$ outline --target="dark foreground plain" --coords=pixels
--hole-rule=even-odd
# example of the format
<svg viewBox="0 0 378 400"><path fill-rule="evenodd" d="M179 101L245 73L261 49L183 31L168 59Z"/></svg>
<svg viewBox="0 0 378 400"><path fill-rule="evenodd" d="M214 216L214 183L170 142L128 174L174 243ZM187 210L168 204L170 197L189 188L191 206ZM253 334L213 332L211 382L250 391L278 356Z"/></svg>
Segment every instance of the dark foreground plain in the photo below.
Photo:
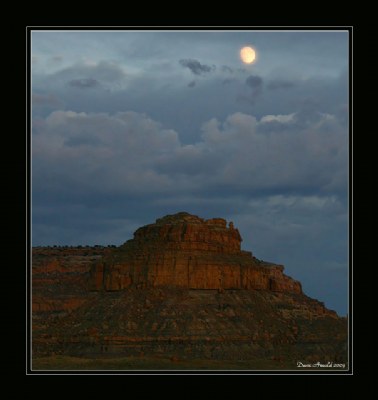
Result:
<svg viewBox="0 0 378 400"><path fill-rule="evenodd" d="M303 367L294 362L262 359L237 361L229 360L187 360L156 358L137 357L109 358L94 359L65 356L49 356L51 357L36 358L33 362L33 371L97 371L165 371L177 370L190 371L249 371L309 371L341 371L347 369L347 365L338 367L330 366L317 366L317 363L312 364L312 367Z"/></svg>

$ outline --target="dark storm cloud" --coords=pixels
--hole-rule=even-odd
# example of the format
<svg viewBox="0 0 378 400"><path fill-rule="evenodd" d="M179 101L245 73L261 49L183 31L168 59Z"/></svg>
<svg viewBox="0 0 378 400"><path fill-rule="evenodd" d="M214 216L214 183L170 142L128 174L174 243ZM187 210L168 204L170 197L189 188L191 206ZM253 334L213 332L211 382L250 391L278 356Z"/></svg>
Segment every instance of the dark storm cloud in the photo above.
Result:
<svg viewBox="0 0 378 400"><path fill-rule="evenodd" d="M142 114L132 112L118 113L114 115L77 113L70 111L55 111L47 118L33 144L35 170L45 177L42 181L45 189L48 181L47 176L51 176L51 182L55 183L54 170L59 171L59 177L65 176L77 182L83 182L83 189L90 183L91 190L132 192L147 193L169 193L176 190L189 191L195 189L199 191L217 187L234 193L266 191L279 187L282 191L285 187L300 193L328 191L330 187L342 189L346 174L347 143L342 128L334 116L319 114L314 121L307 121L305 127L298 115L268 115L258 120L254 116L241 113L232 114L223 122L213 118L203 125L201 140L193 145L182 145L175 131L163 128L159 123ZM187 175L187 180L181 180L181 175ZM322 134L325 128L327 135ZM82 150L77 152L79 146Z"/></svg>
<svg viewBox="0 0 378 400"><path fill-rule="evenodd" d="M96 79L90 78L83 78L81 79L74 79L68 82L68 84L69 86L83 89L87 88L91 88L95 87L99 85L99 83Z"/></svg>
<svg viewBox="0 0 378 400"><path fill-rule="evenodd" d="M268 81L267 88L271 90L282 89L286 89L293 88L295 85L296 84L292 81L277 80L273 80L269 82Z"/></svg>
<svg viewBox="0 0 378 400"><path fill-rule="evenodd" d="M210 66L205 64L201 64L198 60L192 59L183 59L179 61L179 64L189 69L193 74L198 75L202 75L208 73L212 71L217 67L213 66Z"/></svg>
<svg viewBox="0 0 378 400"><path fill-rule="evenodd" d="M263 79L259 76L251 75L249 76L248 76L245 82L249 89L250 89L250 93L247 96L251 103L255 103L254 102L258 96L262 93L263 83Z"/></svg>
<svg viewBox="0 0 378 400"><path fill-rule="evenodd" d="M140 71L136 74L126 73L121 69L120 79L112 82L103 80L99 72L99 62L91 66L84 65L85 71L75 65L64 69L70 71L70 76L61 77L60 72L32 79L37 92L52 92L64 102L65 108L80 112L113 112L129 110L145 113L180 132L180 140L187 144L192 143L199 139L200 126L207 119L214 117L222 120L232 113L237 112L250 113L253 104L253 114L259 118L267 114L289 114L297 111L303 99L311 94L318 102L321 111L333 113L348 101L346 89L348 79L331 78L297 79L283 75L275 76L275 80L292 81L296 84L289 90L266 90L268 79L262 76L263 84L260 92L244 83L247 76L240 75L236 67L233 75L222 73L210 73L203 85L198 83L204 77L193 75L183 82L180 72L180 66L175 59L168 74L165 68L158 71L152 68L147 71ZM91 90L73 90L66 86L68 80L91 77L100 83L96 89L98 93L94 96ZM187 84L194 78L197 82L194 90L188 90ZM337 111L346 122L345 113ZM233 77L240 79L233 81L227 79ZM127 63L123 67L127 72Z"/></svg>
<svg viewBox="0 0 378 400"><path fill-rule="evenodd" d="M195 86L196 84L196 82L194 81L190 81L192 82L189 82L187 86L191 88Z"/></svg>
<svg viewBox="0 0 378 400"><path fill-rule="evenodd" d="M263 81L261 77L259 76L251 75L245 79L247 80L245 81L246 85L255 90L259 89L262 87Z"/></svg>
<svg viewBox="0 0 378 400"><path fill-rule="evenodd" d="M246 78L245 83L246 86L248 90L238 94L236 98L237 103L238 102L244 102L249 104L254 105L258 97L261 95L263 87L263 79L259 76L255 75L251 75Z"/></svg>

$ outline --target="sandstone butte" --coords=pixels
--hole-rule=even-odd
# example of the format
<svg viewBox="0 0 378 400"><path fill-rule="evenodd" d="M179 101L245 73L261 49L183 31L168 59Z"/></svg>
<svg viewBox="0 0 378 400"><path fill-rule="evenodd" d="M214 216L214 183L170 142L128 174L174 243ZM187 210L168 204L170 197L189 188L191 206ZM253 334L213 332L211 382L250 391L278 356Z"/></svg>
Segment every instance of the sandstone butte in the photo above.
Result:
<svg viewBox="0 0 378 400"><path fill-rule="evenodd" d="M73 248L61 249L33 248L33 358L60 355L100 358L106 356L169 357L173 360L208 360L243 361L253 369L255 360L267 359L276 361L276 368L291 366L295 370L297 361L347 363L347 321L318 301L305 295L299 282L285 275L283 266L258 260L250 252L241 250L241 235L232 223L220 218L206 220L184 212L157 219L155 223L141 227L134 234L134 238L116 248Z"/></svg>
<svg viewBox="0 0 378 400"><path fill-rule="evenodd" d="M134 239L130 240L94 267L93 274L93 290L99 290L104 289L108 291L121 290L134 285L139 288L170 286L189 289L250 289L297 293L303 292L300 283L283 274L284 267L260 261L253 257L251 252L241 251L241 243L242 239L238 230L234 227L231 221L228 227L225 219L217 218L206 220L184 212L159 219L153 224L142 227L135 232Z"/></svg>

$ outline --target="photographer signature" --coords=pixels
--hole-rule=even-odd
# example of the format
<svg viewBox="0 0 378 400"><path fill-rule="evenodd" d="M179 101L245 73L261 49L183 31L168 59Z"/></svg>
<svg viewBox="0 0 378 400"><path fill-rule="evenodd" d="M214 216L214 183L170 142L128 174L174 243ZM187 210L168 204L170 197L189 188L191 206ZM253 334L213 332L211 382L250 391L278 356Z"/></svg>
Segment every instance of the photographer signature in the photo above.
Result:
<svg viewBox="0 0 378 400"><path fill-rule="evenodd" d="M324 364L319 362L315 363L303 363L299 361L297 363L297 367L302 368L345 368L345 363L338 363L328 362Z"/></svg>

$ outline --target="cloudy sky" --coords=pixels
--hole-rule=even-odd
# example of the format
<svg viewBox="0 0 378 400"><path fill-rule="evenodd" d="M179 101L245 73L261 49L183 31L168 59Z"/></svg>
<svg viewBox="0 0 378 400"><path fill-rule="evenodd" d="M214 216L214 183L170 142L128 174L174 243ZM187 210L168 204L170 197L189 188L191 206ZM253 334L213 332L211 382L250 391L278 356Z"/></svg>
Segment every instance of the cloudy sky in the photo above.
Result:
<svg viewBox="0 0 378 400"><path fill-rule="evenodd" d="M348 224L348 34L344 31L215 31L211 32L181 31L32 31L32 245L120 244L131 238L135 229L167 214L185 211L207 218L222 217L233 221L243 237L242 247L252 251L256 257L285 265L286 273L301 281L306 294L324 301L327 306L345 315L347 311ZM258 52L254 64L244 64L239 57L240 49L248 44Z"/></svg>

